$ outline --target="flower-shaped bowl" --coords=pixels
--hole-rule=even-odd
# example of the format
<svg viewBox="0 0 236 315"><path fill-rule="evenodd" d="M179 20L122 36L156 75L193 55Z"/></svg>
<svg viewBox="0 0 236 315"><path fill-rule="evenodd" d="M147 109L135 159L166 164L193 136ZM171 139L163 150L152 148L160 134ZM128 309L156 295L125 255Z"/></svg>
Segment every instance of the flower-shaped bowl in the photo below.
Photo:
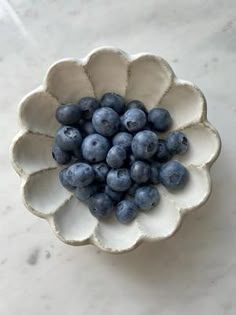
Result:
<svg viewBox="0 0 236 315"><path fill-rule="evenodd" d="M22 179L22 194L25 205L36 216L46 219L57 237L64 242L71 245L80 245L93 244L107 252L119 253L131 250L144 241L159 241L173 235L179 226L185 213L195 209L206 202L211 192L211 184L210 169L219 154L221 145L218 133L207 120L207 114L206 101L201 91L191 83L177 78L168 63L161 57L146 53L130 55L114 47L103 47L93 51L83 59L67 59L61 60L52 65L48 71L42 85L37 89L26 96L21 102L19 108L19 116L21 124L21 130L14 139L11 150L12 163L15 169ZM87 207L62 187L57 176L60 168L52 158L51 149L55 133L59 126L55 118L55 111L60 104L78 102L83 96L92 96L100 99L105 92L114 92L123 96L126 101L137 99L143 102L149 110L157 105L167 109L173 118L172 130L182 130L186 135L190 143L190 148L187 154L176 158L186 166L190 174L189 184L181 191L171 193L162 186L158 187L161 196L161 200L157 207L148 213L140 213L136 220L128 225L123 225L112 218L105 221L99 221L91 215Z"/></svg>

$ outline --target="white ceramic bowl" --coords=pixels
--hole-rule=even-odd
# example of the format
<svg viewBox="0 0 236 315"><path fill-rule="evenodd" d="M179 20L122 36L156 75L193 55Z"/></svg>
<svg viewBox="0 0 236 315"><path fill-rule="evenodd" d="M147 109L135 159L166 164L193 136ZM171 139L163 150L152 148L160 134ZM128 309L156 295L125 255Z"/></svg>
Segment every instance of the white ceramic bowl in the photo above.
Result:
<svg viewBox="0 0 236 315"><path fill-rule="evenodd" d="M207 121L206 110L206 101L201 91L191 83L176 78L175 74L167 62L160 57L146 53L135 55L130 55L116 48L110 47L102 47L91 52L88 56L81 60L73 59L60 60L51 66L47 73L42 86L25 97L20 104L19 113L21 124L21 130L14 140L12 146L11 154L13 167L22 178L22 193L25 205L36 216L46 219L57 236L64 242L71 245L80 245L93 244L105 251L119 253L133 249L143 241L157 241L167 238L174 234L180 224L184 214L202 205L209 197L211 189L210 167L219 155L221 143L218 133ZM95 96L98 100L106 92L115 92L125 97L126 101L137 99L143 101L149 110L157 105L168 109L174 121L172 130L183 130L190 143L190 148L186 155L176 157L188 168L190 175L190 180L185 189L174 193L168 192L163 186L159 185L161 200L157 207L148 213L140 213L135 221L128 225L123 225L113 219L106 221L99 221L91 215L87 207L63 188L58 179L58 172L60 168L51 157L51 148L56 130L59 126L55 119L55 112L58 106L62 103L76 102L84 96Z"/></svg>

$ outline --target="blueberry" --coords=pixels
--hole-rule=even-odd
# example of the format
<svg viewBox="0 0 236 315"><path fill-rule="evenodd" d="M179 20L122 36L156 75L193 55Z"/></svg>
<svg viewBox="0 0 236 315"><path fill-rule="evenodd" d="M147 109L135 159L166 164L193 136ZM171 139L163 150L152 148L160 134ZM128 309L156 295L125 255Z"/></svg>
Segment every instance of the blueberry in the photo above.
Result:
<svg viewBox="0 0 236 315"><path fill-rule="evenodd" d="M156 152L158 147L158 139L157 135L153 132L148 130L144 130L137 133L134 137L131 145L132 151L136 158L145 159L151 158Z"/></svg>
<svg viewBox="0 0 236 315"><path fill-rule="evenodd" d="M152 162L151 164L151 168L150 181L151 183L157 185L155 184L159 184L160 181L159 176L161 165L161 163L157 162Z"/></svg>
<svg viewBox="0 0 236 315"><path fill-rule="evenodd" d="M68 164L71 160L71 154L68 152L63 151L56 143L54 143L52 151L52 155L55 161L59 164Z"/></svg>
<svg viewBox="0 0 236 315"><path fill-rule="evenodd" d="M120 117L113 109L106 107L96 110L92 118L92 122L95 129L98 133L104 136L113 136L119 130L120 122Z"/></svg>
<svg viewBox="0 0 236 315"><path fill-rule="evenodd" d="M81 148L82 150L82 154L84 158L85 159L90 162L95 163L103 161L105 159L110 148L110 144L108 140L104 137L101 135L97 134L93 134L88 136L83 140Z"/></svg>
<svg viewBox="0 0 236 315"><path fill-rule="evenodd" d="M78 104L81 111L81 117L84 119L88 120L92 118L94 112L99 108L99 104L97 100L91 97L83 97L79 102Z"/></svg>
<svg viewBox="0 0 236 315"><path fill-rule="evenodd" d="M96 132L91 121L85 121L81 124L80 125L80 129L83 135L85 136L96 133Z"/></svg>
<svg viewBox="0 0 236 315"><path fill-rule="evenodd" d="M136 204L135 203L133 200L122 200L122 201L118 203L118 204L115 211L117 219L120 223L127 224L134 220L138 213Z"/></svg>
<svg viewBox="0 0 236 315"><path fill-rule="evenodd" d="M130 152L131 149L131 145L133 137L130 133L126 132L119 132L114 136L112 141L113 143L113 145L119 145L125 148L127 152Z"/></svg>
<svg viewBox="0 0 236 315"><path fill-rule="evenodd" d="M97 163L92 165L95 175L95 180L99 182L103 182L106 181L106 178L109 171L109 168L107 164L103 162L99 163Z"/></svg>
<svg viewBox="0 0 236 315"><path fill-rule="evenodd" d="M149 121L152 125L154 129L160 132L162 132L167 131L170 127L172 123L172 121L171 117L169 113L166 109L160 108L154 108L149 112L148 116L148 119Z"/></svg>
<svg viewBox="0 0 236 315"><path fill-rule="evenodd" d="M122 123L128 131L132 133L135 132L142 130L146 124L146 114L141 110L136 108L132 108L132 109L127 110L122 117Z"/></svg>
<svg viewBox="0 0 236 315"><path fill-rule="evenodd" d="M150 178L150 166L146 162L140 161L136 161L131 165L130 175L133 181L140 184L143 183L147 182Z"/></svg>
<svg viewBox="0 0 236 315"><path fill-rule="evenodd" d="M61 127L57 132L56 137L56 142L59 147L63 150L68 151L72 151L80 146L82 139L82 137L78 129L68 126L63 126L65 127Z"/></svg>
<svg viewBox="0 0 236 315"><path fill-rule="evenodd" d="M158 142L158 148L156 153L155 158L158 162L165 162L169 161L172 157L172 155L168 149L166 140L162 139L159 139Z"/></svg>
<svg viewBox="0 0 236 315"><path fill-rule="evenodd" d="M140 187L137 183L136 183L132 184L132 185L127 192L129 196L130 196L134 197L135 195L136 190Z"/></svg>
<svg viewBox="0 0 236 315"><path fill-rule="evenodd" d="M108 217L113 211L114 206L113 203L112 199L106 194L104 193L96 193L89 199L88 203L89 209L92 215L99 219L102 219Z"/></svg>
<svg viewBox="0 0 236 315"><path fill-rule="evenodd" d="M73 191L77 188L76 187L71 185L68 180L67 172L67 168L63 169L59 172L59 179L63 187L67 189L69 191Z"/></svg>
<svg viewBox="0 0 236 315"><path fill-rule="evenodd" d="M73 125L77 123L78 123L81 117L81 111L78 105L79 104L65 104L67 105L62 105L57 108L56 113L56 118L58 122L64 125Z"/></svg>
<svg viewBox="0 0 236 315"><path fill-rule="evenodd" d="M160 195L156 187L151 185L147 185L149 186L143 186L137 189L135 195L135 202L138 207L142 210L146 211L150 210L156 206L159 203L160 199Z"/></svg>
<svg viewBox="0 0 236 315"><path fill-rule="evenodd" d="M115 202L120 202L123 196L123 192L120 192L112 190L107 184L105 187L105 193Z"/></svg>
<svg viewBox="0 0 236 315"><path fill-rule="evenodd" d="M160 173L160 180L163 185L167 188L171 190L176 190L184 188L189 178L189 174L187 169L180 163L177 161L170 161L161 166Z"/></svg>
<svg viewBox="0 0 236 315"><path fill-rule="evenodd" d="M179 131L174 131L169 134L167 138L167 147L169 151L173 154L181 154L185 153L188 149L189 146L188 141L188 140L184 134L185 133L183 133Z"/></svg>
<svg viewBox="0 0 236 315"><path fill-rule="evenodd" d="M69 183L73 186L79 187L83 187L88 185L92 183L94 179L94 173L93 169L89 164L83 163L75 163L68 168L67 173L67 178Z"/></svg>
<svg viewBox="0 0 236 315"><path fill-rule="evenodd" d="M121 114L125 111L126 106L125 105L124 100L120 95L113 93L107 93L105 94L104 94L100 101L101 107L107 107L111 108L115 111L120 115Z"/></svg>
<svg viewBox="0 0 236 315"><path fill-rule="evenodd" d="M129 109L133 109L134 108L139 109L145 112L146 113L147 113L147 109L146 108L142 102L138 100L134 100L130 101L127 105L128 110Z"/></svg>
<svg viewBox="0 0 236 315"><path fill-rule="evenodd" d="M86 201L93 195L97 192L97 186L94 184L90 184L90 185L83 187L77 187L75 193L76 198L81 201Z"/></svg>
<svg viewBox="0 0 236 315"><path fill-rule="evenodd" d="M112 168L120 168L124 163L126 159L126 151L122 146L116 145L112 147L108 152L106 159L107 164Z"/></svg>
<svg viewBox="0 0 236 315"><path fill-rule="evenodd" d="M128 190L131 185L132 182L131 181L130 175L128 169L124 168L120 168L122 169L114 169L110 170L107 176L107 183L109 187L113 190L122 192Z"/></svg>

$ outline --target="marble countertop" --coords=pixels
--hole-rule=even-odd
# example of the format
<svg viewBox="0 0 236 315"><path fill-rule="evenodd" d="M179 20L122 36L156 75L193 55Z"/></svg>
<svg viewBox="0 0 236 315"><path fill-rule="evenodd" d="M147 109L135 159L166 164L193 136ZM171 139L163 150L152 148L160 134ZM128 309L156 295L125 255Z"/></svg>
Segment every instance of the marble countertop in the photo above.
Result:
<svg viewBox="0 0 236 315"><path fill-rule="evenodd" d="M1 38L0 59L0 120L1 140L0 161L1 169L0 192L0 280L0 315L106 314L157 315L193 315L197 314L232 315L236 313L235 291L236 259L234 242L236 238L236 166L236 142L233 137L236 124L236 109L235 82L232 78L236 68L236 4L234 0L221 1L215 0L178 1L164 0L128 0L124 1L108 0L35 1L31 0L0 0L0 34ZM207 204L185 218L183 226L174 237L159 244L145 244L133 252L121 256L105 254L91 246L80 248L66 246L54 237L46 222L35 217L24 208L20 196L20 180L11 167L8 154L10 142L17 130L17 105L22 96L38 86L49 65L54 61L63 57L82 57L92 49L103 45L115 45L131 53L147 51L164 56L173 67L178 76L196 83L204 92L208 101L208 118L220 132L223 144L221 156L212 169L213 193Z"/></svg>

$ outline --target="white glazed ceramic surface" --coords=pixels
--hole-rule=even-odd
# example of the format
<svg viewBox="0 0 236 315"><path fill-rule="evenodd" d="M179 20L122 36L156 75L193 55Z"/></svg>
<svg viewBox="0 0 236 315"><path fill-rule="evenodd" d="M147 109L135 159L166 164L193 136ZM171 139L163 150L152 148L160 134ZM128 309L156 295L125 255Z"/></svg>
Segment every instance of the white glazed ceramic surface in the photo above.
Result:
<svg viewBox="0 0 236 315"><path fill-rule="evenodd" d="M72 245L93 244L105 251L119 253L133 249L144 240L151 241L158 241L172 236L179 226L184 214L202 205L209 197L211 189L210 167L219 155L221 143L218 133L207 121L206 110L206 101L201 91L191 83L176 78L175 74L166 61L157 56L145 53L136 55L129 55L119 49L111 47L103 47L93 51L85 58L81 60L69 59L62 60L52 65L47 74L42 86L25 97L20 104L19 113L21 124L21 130L14 140L11 151L12 162L15 169L22 178L22 193L25 205L33 214L47 220L55 233L63 242ZM87 207L63 188L58 179L59 167L52 158L51 149L54 135L59 126L55 119L55 112L58 106L62 103L76 102L84 96L93 96L99 99L106 92L111 91L120 94L128 101L134 99L142 100L149 109L158 106L168 109L174 121L172 130L182 130L186 135L190 143L190 148L186 155L176 157L188 168L190 175L190 180L187 186L183 190L173 193L168 192L162 185L158 186L161 196L161 200L157 207L148 213L140 213L135 221L128 225L122 225L114 219L106 221L99 221L91 215Z"/></svg>

